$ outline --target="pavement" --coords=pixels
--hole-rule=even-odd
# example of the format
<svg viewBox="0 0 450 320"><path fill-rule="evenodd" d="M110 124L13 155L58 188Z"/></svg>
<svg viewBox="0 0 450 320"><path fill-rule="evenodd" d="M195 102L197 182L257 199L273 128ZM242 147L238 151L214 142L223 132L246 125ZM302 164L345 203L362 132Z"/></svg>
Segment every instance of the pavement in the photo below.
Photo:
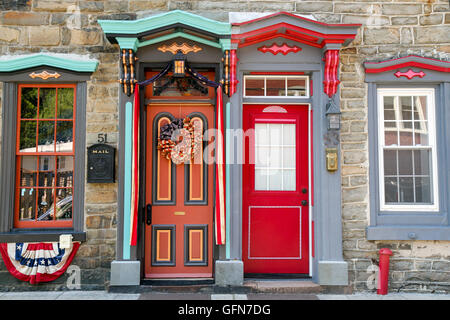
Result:
<svg viewBox="0 0 450 320"><path fill-rule="evenodd" d="M0 292L0 300L100 300L175 300L179 301L184 300L450 300L450 294L433 294L411 293L389 293L386 295L378 295L374 293L338 294L289 294L267 293L249 293L245 294L239 293L220 294L208 293L165 293L157 292L135 293L115 293L104 291L88 291L74 290L72 291L36 291L14 292Z"/></svg>

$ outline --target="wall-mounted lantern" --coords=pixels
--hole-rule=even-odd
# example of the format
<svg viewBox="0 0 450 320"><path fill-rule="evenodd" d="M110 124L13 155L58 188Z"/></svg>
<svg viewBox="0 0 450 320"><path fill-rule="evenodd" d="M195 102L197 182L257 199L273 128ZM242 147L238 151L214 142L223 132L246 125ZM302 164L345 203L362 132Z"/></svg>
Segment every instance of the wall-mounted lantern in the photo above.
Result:
<svg viewBox="0 0 450 320"><path fill-rule="evenodd" d="M326 105L326 111L325 113L327 121L327 126L328 130L339 130L340 128L340 117L341 113L338 106L334 103L333 99L330 98L328 103Z"/></svg>
<svg viewBox="0 0 450 320"><path fill-rule="evenodd" d="M173 59L173 77L185 77L185 66L186 56L179 50L175 55Z"/></svg>

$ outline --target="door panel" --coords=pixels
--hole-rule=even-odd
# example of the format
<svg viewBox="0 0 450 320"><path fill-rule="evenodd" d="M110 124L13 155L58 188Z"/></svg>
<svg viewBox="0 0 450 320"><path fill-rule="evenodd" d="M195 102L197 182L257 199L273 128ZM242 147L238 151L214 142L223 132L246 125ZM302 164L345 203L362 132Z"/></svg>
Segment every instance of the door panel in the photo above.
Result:
<svg viewBox="0 0 450 320"><path fill-rule="evenodd" d="M244 105L244 129L248 137L244 143L245 163L243 167L243 257L245 273L286 273L305 274L309 273L309 216L307 199L309 190L308 167L308 105L287 105L280 108L269 108L265 105Z"/></svg>
<svg viewBox="0 0 450 320"><path fill-rule="evenodd" d="M193 164L175 164L172 160L165 158L157 147L157 140L161 131L161 127L175 119L189 117L196 127L203 131L203 136L210 125L214 123L214 107L210 104L152 104L147 107L147 144L146 157L147 161L146 172L146 199L148 204L152 204L152 220L151 225L146 225L145 260L145 277L150 278L163 278L212 277L213 212L213 166L202 161L204 146L209 143L209 137L205 137Z"/></svg>

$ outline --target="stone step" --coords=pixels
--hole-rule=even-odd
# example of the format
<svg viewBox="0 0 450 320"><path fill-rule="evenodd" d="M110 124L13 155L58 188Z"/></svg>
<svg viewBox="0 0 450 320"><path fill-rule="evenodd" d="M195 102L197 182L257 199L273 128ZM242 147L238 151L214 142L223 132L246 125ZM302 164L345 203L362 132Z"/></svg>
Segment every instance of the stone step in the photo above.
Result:
<svg viewBox="0 0 450 320"><path fill-rule="evenodd" d="M319 294L322 290L321 286L311 281L301 280L244 280L244 287L250 288L252 292L259 293L293 293L314 294Z"/></svg>

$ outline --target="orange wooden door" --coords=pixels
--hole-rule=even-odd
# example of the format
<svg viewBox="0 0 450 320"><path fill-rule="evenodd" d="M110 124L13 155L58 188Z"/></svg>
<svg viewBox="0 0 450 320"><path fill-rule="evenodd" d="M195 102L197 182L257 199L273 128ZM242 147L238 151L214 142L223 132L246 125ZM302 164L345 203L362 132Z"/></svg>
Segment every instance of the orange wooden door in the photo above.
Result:
<svg viewBox="0 0 450 320"><path fill-rule="evenodd" d="M151 205L151 223L146 222L145 241L145 278L167 278L212 277L213 249L213 166L211 161L205 161L205 147L210 144L211 137L207 137L206 130L214 127L214 107L210 104L191 104L165 103L147 105L146 190L146 203ZM175 164L172 160L165 158L157 147L157 142L162 127L176 119L183 119L187 117L201 129L204 137L201 150L190 163Z"/></svg>

